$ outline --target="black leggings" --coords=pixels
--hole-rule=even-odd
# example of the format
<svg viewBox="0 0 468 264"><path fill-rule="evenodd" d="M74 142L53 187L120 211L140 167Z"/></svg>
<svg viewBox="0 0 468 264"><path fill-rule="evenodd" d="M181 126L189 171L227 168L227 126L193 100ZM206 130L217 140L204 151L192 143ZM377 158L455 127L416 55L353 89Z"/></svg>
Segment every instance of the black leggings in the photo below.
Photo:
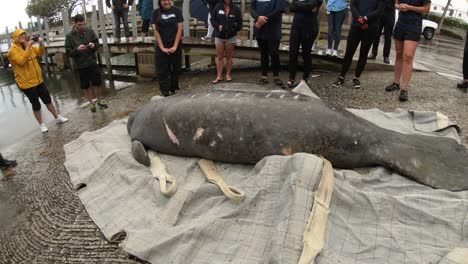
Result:
<svg viewBox="0 0 468 264"><path fill-rule="evenodd" d="M386 14L381 17L380 24L373 43L372 50L372 54L377 55L378 53L378 48L382 31L383 29L384 31L384 41L383 56L385 57L389 57L391 48L392 36L395 19L395 11L393 11L393 13Z"/></svg>
<svg viewBox="0 0 468 264"><path fill-rule="evenodd" d="M309 79L311 69L312 59L311 52L313 43L318 33L318 27L316 23L313 27L313 29L295 26L293 25L291 29L289 47L289 80L295 80L296 73L297 69L297 63L298 59L299 47L302 46L302 55L304 64L303 79L305 80Z"/></svg>
<svg viewBox="0 0 468 264"><path fill-rule="evenodd" d="M169 55L165 53L160 49L156 47L156 63L160 88L161 93L165 96L169 95L169 92L174 92L179 89L178 78L181 70L182 58L182 53L181 44L179 44L177 49L175 53Z"/></svg>
<svg viewBox="0 0 468 264"><path fill-rule="evenodd" d="M348 70L351 65L353 57L360 42L361 44L359 56L356 68L355 77L359 78L363 71L367 61L367 56L373 40L376 33L377 27L375 26L369 26L368 30L362 31L360 26L356 26L352 25L350 28L349 33L347 40L347 45L345 55L343 59L342 69L340 76L344 78Z"/></svg>
<svg viewBox="0 0 468 264"><path fill-rule="evenodd" d="M467 80L468 78L468 30L467 32L467 36L466 36L464 52L463 61L463 75L465 80Z"/></svg>
<svg viewBox="0 0 468 264"><path fill-rule="evenodd" d="M279 52L279 48L280 40L263 40L257 39L257 42L260 49L261 55L261 64L262 76L267 76L268 74L268 69L270 62L270 56L271 58L271 66L274 78L275 77L279 76L280 67Z"/></svg>

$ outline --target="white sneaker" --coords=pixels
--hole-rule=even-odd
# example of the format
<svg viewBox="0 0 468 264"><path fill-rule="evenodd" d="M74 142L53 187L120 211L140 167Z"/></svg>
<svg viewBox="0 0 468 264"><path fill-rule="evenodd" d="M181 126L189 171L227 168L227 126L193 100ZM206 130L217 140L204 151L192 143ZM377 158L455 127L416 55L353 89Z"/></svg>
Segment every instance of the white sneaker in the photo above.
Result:
<svg viewBox="0 0 468 264"><path fill-rule="evenodd" d="M331 55L332 53L332 49L327 49L325 55Z"/></svg>
<svg viewBox="0 0 468 264"><path fill-rule="evenodd" d="M40 128L43 133L47 132L48 130L48 129L44 123L42 123L41 125L40 123Z"/></svg>
<svg viewBox="0 0 468 264"><path fill-rule="evenodd" d="M337 50L333 49L331 55L332 56L337 57L338 55Z"/></svg>
<svg viewBox="0 0 468 264"><path fill-rule="evenodd" d="M66 118L60 115L58 115L57 119L56 117L56 122L57 124L64 123L68 121L68 118Z"/></svg>

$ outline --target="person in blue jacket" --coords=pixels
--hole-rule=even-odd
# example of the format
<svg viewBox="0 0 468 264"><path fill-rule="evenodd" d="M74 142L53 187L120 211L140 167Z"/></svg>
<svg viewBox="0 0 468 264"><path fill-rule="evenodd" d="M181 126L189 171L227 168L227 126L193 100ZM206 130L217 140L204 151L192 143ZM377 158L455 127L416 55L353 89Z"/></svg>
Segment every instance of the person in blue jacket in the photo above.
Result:
<svg viewBox="0 0 468 264"><path fill-rule="evenodd" d="M355 89L361 88L361 84L359 78L364 70L367 60L369 51L377 31L384 6L385 0L351 0L350 7L353 18L348 34L346 51L343 60L341 72L337 81L333 83L333 87L337 87L343 85L345 80L345 76L351 65L353 57L360 43L359 59L358 60L353 80L353 85Z"/></svg>
<svg viewBox="0 0 468 264"><path fill-rule="evenodd" d="M340 43L341 37L341 32L342 28L346 15L348 12L348 4L346 0L328 0L326 6L327 10L328 24L328 44L326 52L326 55L338 56L338 48Z"/></svg>
<svg viewBox="0 0 468 264"><path fill-rule="evenodd" d="M273 80L276 85L282 86L284 84L279 77L280 66L279 53L279 48L282 32L281 33L282 25L282 16L287 6L286 0L252 0L251 3L250 13L255 22L254 32L261 55L261 66L262 76L258 83L265 84L269 82L267 78L270 59L271 57L271 66L273 74Z"/></svg>
<svg viewBox="0 0 468 264"><path fill-rule="evenodd" d="M153 0L140 0L140 15L142 20L141 33L141 37L146 37L148 33L149 29L150 21L152 16L153 10Z"/></svg>
<svg viewBox="0 0 468 264"><path fill-rule="evenodd" d="M290 11L295 13L292 24L289 45L289 79L285 85L289 88L295 87L295 76L296 76L299 48L302 47L302 54L304 65L303 76L302 81L308 83L312 62L312 58L311 54L312 46L318 34L318 26L317 13L322 3L321 0L293 0L289 9Z"/></svg>
<svg viewBox="0 0 468 264"><path fill-rule="evenodd" d="M384 89L388 92L396 91L400 90L399 100L403 102L408 100L408 86L411 78L413 67L413 61L415 52L420 40L422 31L422 14L430 12L431 0L396 0L395 8L399 10L398 20L395 26L393 34L395 42L396 58L394 70L394 79L393 83ZM401 81L401 88L400 85L400 79Z"/></svg>
<svg viewBox="0 0 468 264"><path fill-rule="evenodd" d="M232 57L236 39L237 32L241 30L243 22L241 10L238 6L232 3L232 0L224 0L223 3L219 3L214 9L211 18L211 24L213 25L215 34L215 41L217 56L217 78L212 82L215 84L222 80L222 76L224 64L224 55L226 58L226 81L231 81L232 79L231 71L232 67Z"/></svg>

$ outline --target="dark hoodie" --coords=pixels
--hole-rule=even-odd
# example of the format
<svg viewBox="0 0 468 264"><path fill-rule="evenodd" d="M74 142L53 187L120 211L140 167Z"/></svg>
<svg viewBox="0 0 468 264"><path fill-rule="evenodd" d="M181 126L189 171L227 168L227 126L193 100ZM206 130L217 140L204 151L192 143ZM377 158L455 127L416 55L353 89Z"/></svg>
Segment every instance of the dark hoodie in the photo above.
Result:
<svg viewBox="0 0 468 264"><path fill-rule="evenodd" d="M212 14L211 19L211 24L213 25L215 32L215 37L222 39L228 39L236 36L237 32L241 30L243 22L242 17L241 11L240 11L239 7L231 2L229 14L226 14L226 10L223 3L219 3L215 8ZM219 25L222 25L222 30L218 31Z"/></svg>

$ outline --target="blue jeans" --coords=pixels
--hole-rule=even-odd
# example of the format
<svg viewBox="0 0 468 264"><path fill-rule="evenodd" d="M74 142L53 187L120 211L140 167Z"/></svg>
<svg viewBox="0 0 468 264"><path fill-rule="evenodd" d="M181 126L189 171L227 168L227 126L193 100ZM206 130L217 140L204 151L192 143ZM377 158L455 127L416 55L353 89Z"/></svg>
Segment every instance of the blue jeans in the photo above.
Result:
<svg viewBox="0 0 468 264"><path fill-rule="evenodd" d="M341 31L344 20L348 11L347 7L346 9L337 12L333 11L329 11L331 12L328 14L328 49L332 49L332 47L336 50L338 49L341 38ZM334 41L334 46L333 43L333 39Z"/></svg>
<svg viewBox="0 0 468 264"><path fill-rule="evenodd" d="M122 9L118 10L114 10L113 15L114 13L115 25L115 37L118 39L120 39L121 35L120 29L120 25L121 19L124 26L125 33L125 37L127 38L130 37L130 32L128 22L128 9Z"/></svg>

